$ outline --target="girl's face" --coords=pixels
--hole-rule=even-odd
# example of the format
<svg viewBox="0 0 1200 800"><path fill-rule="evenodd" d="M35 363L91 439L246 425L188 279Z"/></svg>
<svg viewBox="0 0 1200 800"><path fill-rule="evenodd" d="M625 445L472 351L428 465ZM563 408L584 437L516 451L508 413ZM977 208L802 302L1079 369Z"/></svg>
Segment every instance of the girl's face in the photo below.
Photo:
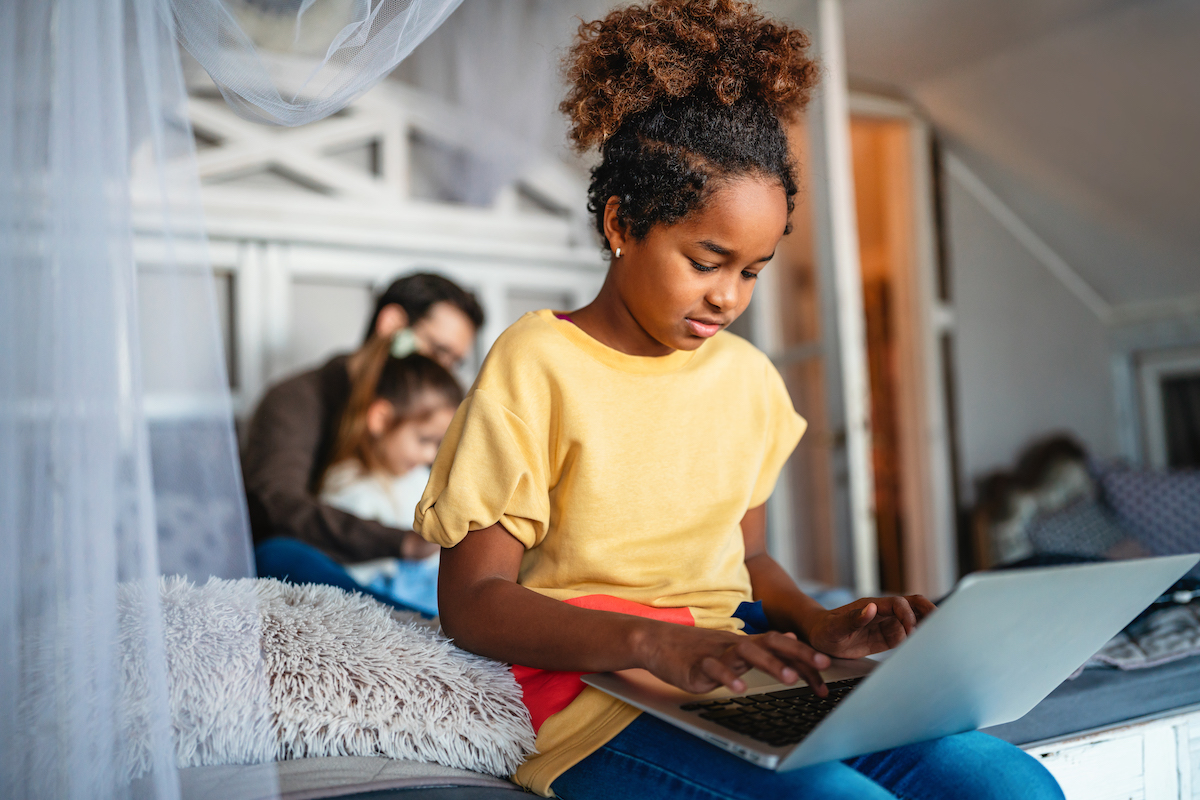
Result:
<svg viewBox="0 0 1200 800"><path fill-rule="evenodd" d="M418 466L429 465L433 463L438 449L454 415L455 409L441 406L432 411L389 428L376 438L376 455L382 467L395 476L402 476ZM388 403L384 399L375 402Z"/></svg>
<svg viewBox="0 0 1200 800"><path fill-rule="evenodd" d="M606 212L605 227L612 249L621 248L621 257L613 259L609 277L631 322L621 349L635 355L664 355L673 350L693 350L735 320L749 304L757 275L771 258L787 226L787 199L784 189L775 181L750 176L734 179L715 190L703 208L673 225L655 225L641 241L627 235L616 220L616 201L612 199Z"/></svg>

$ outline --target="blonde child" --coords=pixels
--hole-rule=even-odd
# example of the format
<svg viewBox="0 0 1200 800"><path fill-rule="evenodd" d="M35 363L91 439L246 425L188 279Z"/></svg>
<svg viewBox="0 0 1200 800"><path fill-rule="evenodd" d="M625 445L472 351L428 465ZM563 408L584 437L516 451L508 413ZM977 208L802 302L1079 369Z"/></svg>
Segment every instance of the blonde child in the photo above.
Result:
<svg viewBox="0 0 1200 800"><path fill-rule="evenodd" d="M428 475L429 469L463 392L453 376L433 360L415 352L416 339L408 329L368 345L339 428L331 462L321 481L320 497L323 502L364 519L372 519L394 528L409 528ZM439 555L419 560L382 559L344 568L360 586L431 616L437 614L436 586Z"/></svg>
<svg viewBox="0 0 1200 800"><path fill-rule="evenodd" d="M854 798L1062 798L1052 778L1035 760L1001 741L976 732L782 774L761 769L580 683L578 673L640 667L685 690L744 689L741 675L754 666L789 684L803 677L823 696L820 674L831 656L858 657L898 645L933 607L923 596L868 598L828 611L802 593L765 551L765 501L804 428L778 373L763 353L723 330L747 308L755 283L786 231L796 187L783 120L804 102L817 73L803 32L764 20L751 6L729 0L666 0L612 11L605 19L583 25L568 61L571 89L564 104L578 148L600 147L601 161L592 174L589 207L612 258L606 280L596 300L577 311L529 313L499 337L446 436L415 518L417 532L444 547L439 587L443 627L463 648L513 664L538 734L537 752L513 778L539 794L567 798Z"/></svg>

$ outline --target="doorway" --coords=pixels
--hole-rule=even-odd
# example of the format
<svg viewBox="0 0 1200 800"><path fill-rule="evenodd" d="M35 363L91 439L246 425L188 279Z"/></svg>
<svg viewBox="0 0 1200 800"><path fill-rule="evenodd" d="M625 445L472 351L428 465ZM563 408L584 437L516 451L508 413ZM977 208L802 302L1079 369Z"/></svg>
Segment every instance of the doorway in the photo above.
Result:
<svg viewBox="0 0 1200 800"><path fill-rule="evenodd" d="M851 120L852 155L862 282L870 395L875 517L880 586L886 592L903 592L909 583L905 544L906 506L901 431L906 376L901 374L899 339L906 338L900 328L911 325L910 310L896 301L905 288L900 284L912 273L914 257L910 141L910 126L898 119L855 116Z"/></svg>
<svg viewBox="0 0 1200 800"><path fill-rule="evenodd" d="M940 288L936 247L930 131L905 105L852 96L850 133L862 287L862 306L869 391L874 513L879 587L888 592L939 594L950 589L956 577L953 480L942 340L952 318ZM777 342L771 353L792 394L794 405L811 423L780 484L788 496L797 576L827 583L848 584L851 534L846 499L847 468L844 423L831 403L837 403L837 343L829 343L829 314L836 314L836 295L821 285L805 181L808 170L802 128L790 134L802 180L791 233L777 255L772 293L778 300Z"/></svg>

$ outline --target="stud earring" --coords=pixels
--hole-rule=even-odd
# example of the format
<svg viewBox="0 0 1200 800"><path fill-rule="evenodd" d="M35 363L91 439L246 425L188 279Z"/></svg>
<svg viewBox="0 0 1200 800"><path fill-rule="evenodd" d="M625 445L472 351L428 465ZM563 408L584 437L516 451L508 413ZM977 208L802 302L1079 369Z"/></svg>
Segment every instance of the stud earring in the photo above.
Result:
<svg viewBox="0 0 1200 800"><path fill-rule="evenodd" d="M614 256L619 259L622 255L622 251L620 247L618 247L615 251Z"/></svg>

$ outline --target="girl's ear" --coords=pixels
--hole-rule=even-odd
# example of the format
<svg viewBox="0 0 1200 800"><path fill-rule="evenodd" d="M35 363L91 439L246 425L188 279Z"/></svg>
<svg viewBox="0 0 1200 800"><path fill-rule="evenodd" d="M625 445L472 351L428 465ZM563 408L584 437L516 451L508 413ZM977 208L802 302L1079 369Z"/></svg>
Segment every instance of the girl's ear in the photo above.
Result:
<svg viewBox="0 0 1200 800"><path fill-rule="evenodd" d="M615 254L618 249L626 249L628 240L626 225L620 220L618 213L620 202L619 197L613 196L608 199L605 206L603 219L604 229L604 234L609 244L611 251Z"/></svg>
<svg viewBox="0 0 1200 800"><path fill-rule="evenodd" d="M391 428L395 413L395 410L392 403L384 399L376 399L368 406L365 416L366 428L370 436L377 438L386 433Z"/></svg>

